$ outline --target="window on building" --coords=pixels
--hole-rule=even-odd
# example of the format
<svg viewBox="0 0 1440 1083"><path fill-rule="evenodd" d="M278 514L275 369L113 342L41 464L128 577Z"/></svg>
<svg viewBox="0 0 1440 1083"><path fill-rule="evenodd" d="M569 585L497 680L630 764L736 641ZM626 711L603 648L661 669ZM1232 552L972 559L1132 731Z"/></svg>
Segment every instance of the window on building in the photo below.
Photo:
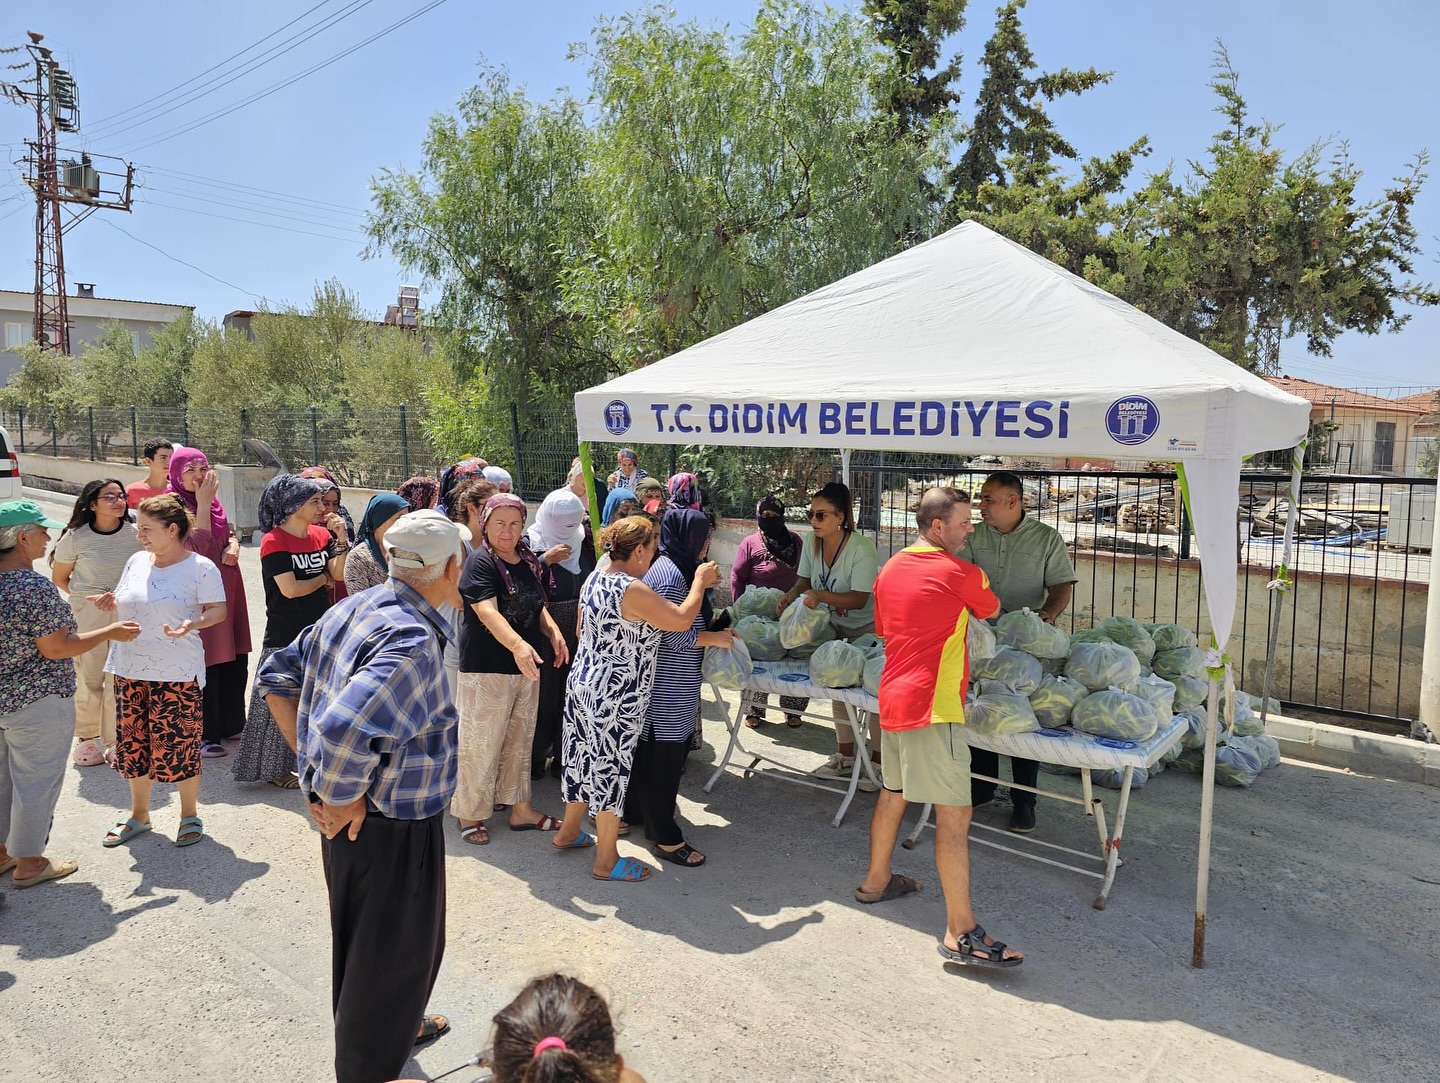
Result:
<svg viewBox="0 0 1440 1083"><path fill-rule="evenodd" d="M1374 460L1373 467L1377 472L1387 472L1393 469L1396 431L1396 425L1392 422L1375 422Z"/></svg>
<svg viewBox="0 0 1440 1083"><path fill-rule="evenodd" d="M137 332L131 331L130 333L132 344L132 352L138 355L142 347L140 336Z"/></svg>
<svg viewBox="0 0 1440 1083"><path fill-rule="evenodd" d="M27 324L19 322L5 322L4 327L4 345L6 349L12 349L20 347L31 339L31 327Z"/></svg>

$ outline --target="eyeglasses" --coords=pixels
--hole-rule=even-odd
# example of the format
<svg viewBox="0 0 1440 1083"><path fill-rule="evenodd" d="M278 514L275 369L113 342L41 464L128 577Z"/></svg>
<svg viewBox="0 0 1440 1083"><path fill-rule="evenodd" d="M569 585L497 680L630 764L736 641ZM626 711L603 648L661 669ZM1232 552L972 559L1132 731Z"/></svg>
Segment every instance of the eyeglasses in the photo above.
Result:
<svg viewBox="0 0 1440 1083"><path fill-rule="evenodd" d="M112 502L126 503L127 497L122 493L106 493L99 496L97 499Z"/></svg>
<svg viewBox="0 0 1440 1083"><path fill-rule="evenodd" d="M829 511L812 509L807 512L808 519L812 521L823 521L830 517L839 517L838 513Z"/></svg>

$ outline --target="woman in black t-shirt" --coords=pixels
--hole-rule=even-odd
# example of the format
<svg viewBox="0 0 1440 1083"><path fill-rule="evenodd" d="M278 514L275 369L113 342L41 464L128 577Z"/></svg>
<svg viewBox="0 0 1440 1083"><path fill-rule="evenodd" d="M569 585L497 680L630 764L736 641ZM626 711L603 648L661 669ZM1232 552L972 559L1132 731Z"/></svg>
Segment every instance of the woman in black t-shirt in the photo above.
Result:
<svg viewBox="0 0 1440 1083"><path fill-rule="evenodd" d="M322 494L333 486L325 480L280 474L271 481L260 498L259 519L263 534L260 550L267 620L257 676L269 654L292 643L302 631L320 618L330 606L328 588L343 578L347 546L321 524L325 516ZM262 696L252 692L247 721L233 768L234 777L241 782L268 781L284 789L298 788L295 755L282 736Z"/></svg>
<svg viewBox="0 0 1440 1083"><path fill-rule="evenodd" d="M561 822L538 812L531 803L530 759L536 719L540 666L563 666L569 659L567 642L547 610L540 562L522 538L527 506L512 494L497 494L486 501L480 524L480 543L467 561L459 590L466 603L460 639L458 784L451 808L460 821L462 840L475 844L489 843L484 822L499 804L508 805L511 830L557 831Z"/></svg>

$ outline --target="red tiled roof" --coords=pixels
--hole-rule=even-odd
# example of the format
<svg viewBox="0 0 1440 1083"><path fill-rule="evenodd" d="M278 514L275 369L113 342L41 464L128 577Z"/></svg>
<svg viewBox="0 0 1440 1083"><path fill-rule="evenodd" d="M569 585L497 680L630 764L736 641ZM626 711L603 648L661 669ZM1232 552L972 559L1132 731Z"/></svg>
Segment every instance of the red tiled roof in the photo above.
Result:
<svg viewBox="0 0 1440 1083"><path fill-rule="evenodd" d="M1273 386L1323 407L1331 406L1359 408L1372 412L1382 412L1402 414L1423 414L1433 410L1433 397L1429 405L1413 401L1417 396L1411 396L1404 399L1389 399L1363 391L1329 385L1296 377L1265 377Z"/></svg>

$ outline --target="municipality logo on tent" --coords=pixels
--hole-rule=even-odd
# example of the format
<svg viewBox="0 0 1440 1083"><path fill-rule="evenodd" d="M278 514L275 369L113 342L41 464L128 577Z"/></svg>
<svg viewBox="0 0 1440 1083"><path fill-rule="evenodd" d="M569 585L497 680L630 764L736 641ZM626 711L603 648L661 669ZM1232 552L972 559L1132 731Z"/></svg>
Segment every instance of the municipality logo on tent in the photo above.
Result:
<svg viewBox="0 0 1440 1083"><path fill-rule="evenodd" d="M605 408L605 426L608 432L616 436L620 436L626 433L631 425L631 414L628 406L624 401L616 399L609 402Z"/></svg>
<svg viewBox="0 0 1440 1083"><path fill-rule="evenodd" d="M1132 395L1117 400L1109 407L1105 418L1106 428L1112 439L1123 445L1136 445L1144 443L1153 437L1158 430L1160 421L1160 413L1154 402L1144 396Z"/></svg>

